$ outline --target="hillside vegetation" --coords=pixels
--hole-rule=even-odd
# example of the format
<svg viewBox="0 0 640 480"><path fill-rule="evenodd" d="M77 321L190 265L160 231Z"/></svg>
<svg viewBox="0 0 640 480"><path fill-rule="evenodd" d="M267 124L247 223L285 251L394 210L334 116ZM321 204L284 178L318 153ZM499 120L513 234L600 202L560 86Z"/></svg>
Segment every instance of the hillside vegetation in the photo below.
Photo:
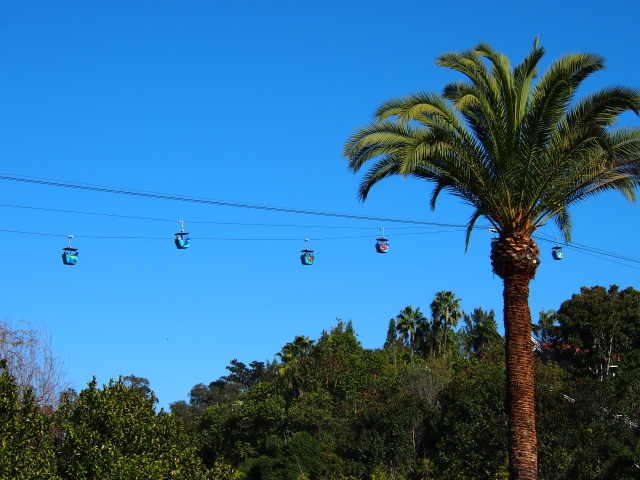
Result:
<svg viewBox="0 0 640 480"><path fill-rule="evenodd" d="M352 322L339 321L315 341L300 335L282 347L273 362L230 362L227 375L209 383L194 385L186 401L171 403L171 413L155 410L157 401L145 379L131 375L99 387L94 378L79 394L67 389L54 407L40 403L29 389L19 385L5 360L0 365L0 478L119 479L137 478L214 479L415 479L464 478L483 479L508 478L504 346L492 312L477 308L465 315L451 292L438 292L427 316L418 308L405 307L390 321L384 345L376 349L363 349ZM539 477L545 479L584 478L594 479L637 478L640 462L640 291L611 287L584 288L554 311L541 312L534 332L537 426L539 441Z"/></svg>

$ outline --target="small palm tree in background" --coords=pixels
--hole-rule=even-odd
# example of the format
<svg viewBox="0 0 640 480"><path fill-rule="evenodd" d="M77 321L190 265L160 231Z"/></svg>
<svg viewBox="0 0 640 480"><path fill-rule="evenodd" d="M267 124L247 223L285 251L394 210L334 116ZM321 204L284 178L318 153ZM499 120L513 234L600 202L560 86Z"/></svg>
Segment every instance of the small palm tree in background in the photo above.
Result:
<svg viewBox="0 0 640 480"><path fill-rule="evenodd" d="M289 342L282 348L281 352L276 353L276 357L281 361L277 368L277 372L286 379L288 384L293 386L294 396L299 396L300 392L299 384L298 380L299 376L299 369L304 365L314 346L314 341L306 336L296 336L293 342Z"/></svg>
<svg viewBox="0 0 640 480"><path fill-rule="evenodd" d="M404 341L409 345L412 357L413 357L416 344L416 332L419 325L425 319L419 307L415 311L412 306L408 306L404 309L403 309L397 317L397 329L400 333Z"/></svg>
<svg viewBox="0 0 640 480"><path fill-rule="evenodd" d="M443 291L436 293L434 299L430 305L434 324L437 322L443 325L443 357L446 357L448 331L449 325L456 327L458 320L462 317L462 313L460 305L461 299L455 297L453 292L443 290Z"/></svg>
<svg viewBox="0 0 640 480"><path fill-rule="evenodd" d="M475 308L471 314L464 314L463 318L465 326L461 328L461 335L463 347L466 354L470 356L478 354L503 340L498 331L495 319L495 313L493 309L489 312L485 311L481 308Z"/></svg>
<svg viewBox="0 0 640 480"><path fill-rule="evenodd" d="M424 358L436 355L439 340L438 337L439 333L436 326L429 318L423 316L417 321L416 332L416 346Z"/></svg>
<svg viewBox="0 0 640 480"><path fill-rule="evenodd" d="M553 309L545 311L543 310L539 312L539 320L537 325L533 325L533 330L536 336L538 336L539 340L543 342L546 342L553 328L557 318L557 312Z"/></svg>
<svg viewBox="0 0 640 480"><path fill-rule="evenodd" d="M616 128L615 123L623 112L640 110L640 94L638 90L617 86L603 88L576 101L575 95L582 82L593 73L604 69L604 58L594 54L568 54L558 59L538 78L538 64L545 53L535 40L532 51L513 69L507 57L484 43L470 50L443 54L436 61L437 65L459 72L466 78L446 85L442 94L423 92L385 102L377 111L373 122L356 130L345 144L344 153L352 172L357 172L370 161L374 162L359 185L359 198L364 201L375 184L390 176L413 177L434 183L430 204L434 209L438 195L446 190L473 208L466 235L467 246L476 221L483 216L498 231L498 239L492 245L490 258L493 270L503 281L506 369L506 408L508 420L509 471L512 478L533 479L537 478L537 442L535 421L533 359L531 336L531 316L528 303L529 285L540 264L538 247L531 237L538 227L552 220L568 243L571 239L570 206L603 192L615 190L633 202L640 172L640 128Z"/></svg>

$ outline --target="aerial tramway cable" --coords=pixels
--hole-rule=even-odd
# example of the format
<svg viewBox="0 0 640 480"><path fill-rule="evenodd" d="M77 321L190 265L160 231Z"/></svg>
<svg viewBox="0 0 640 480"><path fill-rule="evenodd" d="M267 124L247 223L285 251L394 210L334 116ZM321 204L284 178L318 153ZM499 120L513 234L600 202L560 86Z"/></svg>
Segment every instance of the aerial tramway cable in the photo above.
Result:
<svg viewBox="0 0 640 480"><path fill-rule="evenodd" d="M257 226L283 228L310 228L327 229L350 230L379 230L378 227L339 226L331 225L310 225L288 224L258 223L230 222L195 220L184 220L194 224L228 225L243 226ZM19 205L7 204L0 204L0 207L64 213L110 217L136 220L140 220L175 223L175 219L171 219L152 217L146 217L98 212L91 212L83 211ZM466 228L466 225L448 224L443 224L435 223L416 226L392 227L387 230L402 230L432 228L452 227L459 228ZM478 226L475 229L483 230L487 227Z"/></svg>
<svg viewBox="0 0 640 480"><path fill-rule="evenodd" d="M449 227L455 230L442 230L406 233L394 233L395 236L432 234L459 231L467 226L458 224L370 216L336 212L327 212L286 207L238 202L157 192L145 191L116 187L4 173L0 173L0 180L3 180L42 185L133 196L212 205L251 209L266 211L358 220L407 224L414 225L410 227L394 227L390 229L396 230ZM578 252L632 268L638 268L621 262L640 263L640 259L584 245L574 243L564 246ZM104 213L4 204L0 204L0 207L27 209L67 213L153 221L176 222L172 219L156 218ZM374 227L305 225L202 221L188 220L195 224L207 224L294 228L314 228L370 230ZM299 238L236 238L214 237L194 237L200 240L231 241L299 241ZM166 237L130 236L106 236L76 235L77 238L166 240ZM49 236L67 236L48 233L0 229L1 232ZM369 236L357 236L323 237L313 239L318 241L369 238ZM559 246L549 235L540 232L532 237L543 242L556 243L555 253ZM475 230L487 228L476 225Z"/></svg>
<svg viewBox="0 0 640 480"><path fill-rule="evenodd" d="M0 180L4 180L41 185L117 194L141 197L212 205L251 209L285 213L289 213L361 220L367 220L379 222L405 223L419 225L452 226L458 226L451 224L392 218L360 215L347 213L318 211L286 207L221 200L158 192L145 191L116 187L81 183L62 180L33 177L0 172Z"/></svg>

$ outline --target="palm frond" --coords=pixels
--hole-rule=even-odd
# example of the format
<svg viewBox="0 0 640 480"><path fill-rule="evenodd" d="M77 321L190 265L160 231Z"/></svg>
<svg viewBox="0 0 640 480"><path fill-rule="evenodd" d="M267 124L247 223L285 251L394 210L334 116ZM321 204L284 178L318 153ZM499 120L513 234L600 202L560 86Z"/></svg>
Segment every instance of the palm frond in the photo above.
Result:
<svg viewBox="0 0 640 480"><path fill-rule="evenodd" d="M604 59L598 55L581 53L566 55L557 60L538 78L538 65L545 52L536 39L532 50L518 66L512 68L507 57L482 42L469 51L445 53L437 58L436 64L463 74L465 78L446 85L441 96L431 92L422 92L384 102L375 113L375 122L356 130L345 144L344 153L351 171L358 172L367 162L375 162L364 175L358 191L359 199L365 200L374 184L393 175L423 179L435 183L428 202L433 210L441 192L450 193L474 208L464 241L467 246L473 226L479 217L485 217L500 231L519 231L529 235L544 222L553 219L566 241L570 239L571 224L569 210L573 204L608 190L618 191L630 201L635 201L635 191L640 185L640 128L615 128L615 123L625 111L640 112L640 90L617 86L608 87L574 101L577 89L588 76L604 68Z"/></svg>
<svg viewBox="0 0 640 480"><path fill-rule="evenodd" d="M360 183L358 190L358 198L362 201L366 200L372 187L380 181L390 176L399 175L402 162L402 158L400 154L382 156L369 170L364 176ZM424 178L427 178L427 171L423 172L425 176Z"/></svg>
<svg viewBox="0 0 640 480"><path fill-rule="evenodd" d="M561 121L580 83L592 73L604 68L604 59L598 55L588 54L571 54L560 58L544 73L540 81L535 86L531 95L530 106L527 110L523 119L522 136L522 155L529 164L538 151L543 149L548 145L550 137L557 123Z"/></svg>
<svg viewBox="0 0 640 480"><path fill-rule="evenodd" d="M571 238L571 226L572 228L571 217L569 211L567 207L563 207L554 214L552 218L554 222L560 231L563 238L566 243L570 242Z"/></svg>
<svg viewBox="0 0 640 480"><path fill-rule="evenodd" d="M471 235L473 231L475 224L480 217L484 215L484 214L480 209L476 209L468 222L467 227L465 233L465 252L467 252L470 241Z"/></svg>
<svg viewBox="0 0 640 480"><path fill-rule="evenodd" d="M344 155L349 161L349 167L352 172L356 172L368 161L378 156L396 152L407 144L413 142L412 138L413 130L410 126L404 126L394 122L381 122L362 127L352 134L345 145L344 150Z"/></svg>
<svg viewBox="0 0 640 480"><path fill-rule="evenodd" d="M537 67L539 62L545 54L544 48L538 46L539 37L536 37L532 51L527 55L521 64L514 69L514 88L517 101L517 112L518 121L521 122L527 108L531 90L532 81L537 75Z"/></svg>

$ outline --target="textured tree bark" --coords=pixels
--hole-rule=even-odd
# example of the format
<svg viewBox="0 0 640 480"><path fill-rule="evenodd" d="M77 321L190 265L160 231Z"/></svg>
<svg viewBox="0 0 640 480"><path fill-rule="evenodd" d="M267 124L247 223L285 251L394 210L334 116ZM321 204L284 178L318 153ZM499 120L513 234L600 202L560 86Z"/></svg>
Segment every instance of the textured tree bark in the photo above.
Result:
<svg viewBox="0 0 640 480"><path fill-rule="evenodd" d="M508 450L510 479L535 480L537 476L537 438L535 420L534 378L533 365L533 351L531 337L532 322L528 303L529 291L529 284L540 264L538 247L530 237L518 232L513 232L509 235L501 236L498 241L492 244L491 258L494 272L502 278L504 283L503 297L504 303L506 382L506 394L505 405L508 421Z"/></svg>
<svg viewBox="0 0 640 480"><path fill-rule="evenodd" d="M537 440L535 418L533 355L531 336L531 317L528 302L530 276L519 274L504 279L504 305L506 372L506 397L505 404L508 421L508 444L510 479L537 479Z"/></svg>

